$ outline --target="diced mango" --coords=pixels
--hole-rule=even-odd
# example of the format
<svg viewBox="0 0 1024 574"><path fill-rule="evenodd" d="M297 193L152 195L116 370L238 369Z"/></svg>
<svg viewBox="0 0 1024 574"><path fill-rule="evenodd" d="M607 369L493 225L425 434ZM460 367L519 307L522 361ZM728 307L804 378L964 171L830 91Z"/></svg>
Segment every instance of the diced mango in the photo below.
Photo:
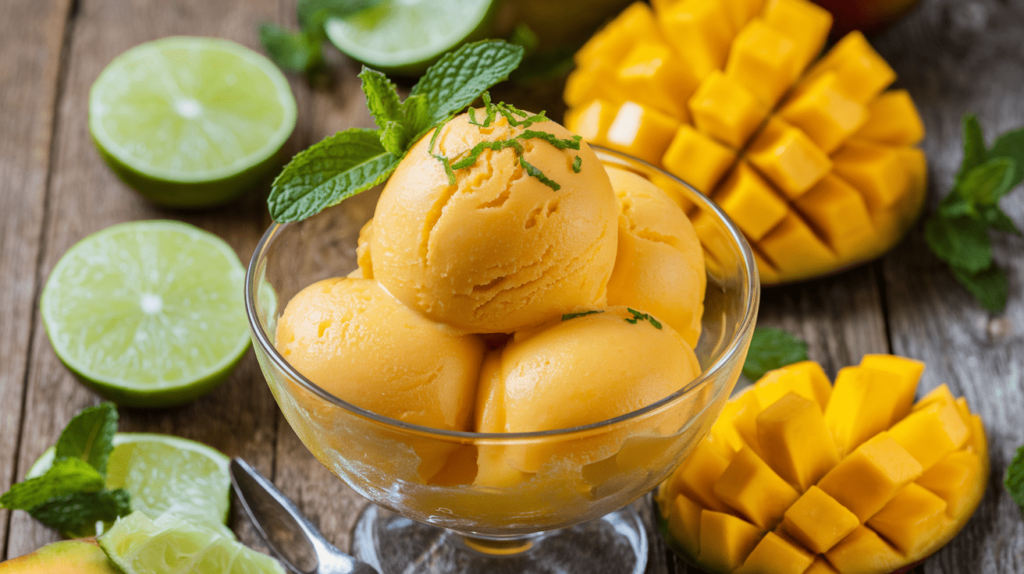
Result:
<svg viewBox="0 0 1024 574"><path fill-rule="evenodd" d="M839 462L839 455L826 426L819 405L812 400L802 397L795 393L790 393L764 409L756 419L760 450L766 463L785 480L803 491L813 485Z"/></svg>
<svg viewBox="0 0 1024 574"><path fill-rule="evenodd" d="M714 486L731 462L707 441L701 441L673 476L674 489L706 508L724 512L727 508L715 495L713 491Z"/></svg>
<svg viewBox="0 0 1024 574"><path fill-rule="evenodd" d="M605 82L615 86L626 94L630 100L646 105L671 116L684 123L689 121L689 114L685 103L687 98L697 89L698 81L692 73L678 62L671 48L666 44L659 42L641 42L634 46L620 63L614 82Z"/></svg>
<svg viewBox="0 0 1024 574"><path fill-rule="evenodd" d="M713 196L715 201L748 237L755 241L759 240L784 219L789 211L786 203L746 162L741 162Z"/></svg>
<svg viewBox="0 0 1024 574"><path fill-rule="evenodd" d="M616 75L616 70L603 61L598 61L590 65L574 69L567 78L563 94L563 98L570 107L583 106L596 99L602 99L612 103L619 103L628 99L624 90L615 82L609 82L608 78Z"/></svg>
<svg viewBox="0 0 1024 574"><path fill-rule="evenodd" d="M815 557L803 549L789 542L781 536L773 532L768 532L754 548L741 567L735 570L735 574L802 574L810 567Z"/></svg>
<svg viewBox="0 0 1024 574"><path fill-rule="evenodd" d="M808 135L812 141L826 153L832 153L862 126L868 118L868 112L864 105L846 95L840 87L838 76L833 72L828 72L809 82L804 90L786 103L780 111L781 117Z"/></svg>
<svg viewBox="0 0 1024 574"><path fill-rule="evenodd" d="M651 41L661 38L661 31L650 8L645 2L634 2L615 19L595 34L575 55L576 65L583 66L599 61L611 67L615 66L639 37Z"/></svg>
<svg viewBox="0 0 1024 574"><path fill-rule="evenodd" d="M716 443L727 446L734 453L750 445L749 439L756 439L756 417L760 413L761 408L757 398L752 391L747 391L727 403L719 417L713 425L710 434L711 439Z"/></svg>
<svg viewBox="0 0 1024 574"><path fill-rule="evenodd" d="M806 79L797 90L802 90L806 85L806 81L812 80L829 71L837 73L841 88L848 96L863 104L870 102L896 79L895 73L885 60L876 52L861 32L853 30L833 46L831 50L809 70Z"/></svg>
<svg viewBox="0 0 1024 574"><path fill-rule="evenodd" d="M816 402L823 411L827 404L832 391L832 386L827 376L820 365L813 361L803 361L770 371L758 380L752 391L758 398L759 403L763 406L770 405L787 394L792 392Z"/></svg>
<svg viewBox="0 0 1024 574"><path fill-rule="evenodd" d="M752 19L759 14L762 9L765 0L729 0L722 3L726 6L734 31L740 31Z"/></svg>
<svg viewBox="0 0 1024 574"><path fill-rule="evenodd" d="M857 446L890 426L894 414L902 405L903 394L898 375L885 371L860 366L843 368L838 373L831 398L824 414L825 420L841 456L854 450Z"/></svg>
<svg viewBox="0 0 1024 574"><path fill-rule="evenodd" d="M967 504L971 503L972 485L976 484L981 470L979 457L976 453L967 451L956 451L948 455L922 474L916 483L943 499L947 506L947 514L952 517L961 516Z"/></svg>
<svg viewBox="0 0 1024 574"><path fill-rule="evenodd" d="M740 566L760 540L764 532L752 524L726 513L704 510L701 515L700 535L700 561L710 569L717 571L730 572Z"/></svg>
<svg viewBox="0 0 1024 574"><path fill-rule="evenodd" d="M811 229L796 213L790 212L780 223L759 242L759 247L778 269L792 279L806 278L829 269L834 269L837 260L834 253Z"/></svg>
<svg viewBox="0 0 1024 574"><path fill-rule="evenodd" d="M885 432L881 432L862 444L821 479L817 486L856 515L860 521L864 522L885 506L900 489L920 477L922 470L920 464Z"/></svg>
<svg viewBox="0 0 1024 574"><path fill-rule="evenodd" d="M741 148L764 119L769 109L736 80L726 76L717 70L707 75L688 103L694 125L702 132L736 149Z"/></svg>
<svg viewBox="0 0 1024 574"><path fill-rule="evenodd" d="M730 17L725 7L726 2L709 2L705 0L681 0L668 7L666 11L660 14L658 19L663 35L676 50L680 63L693 72L698 79L703 79L714 71L722 69L734 34Z"/></svg>
<svg viewBox="0 0 1024 574"><path fill-rule="evenodd" d="M734 40L725 69L726 75L745 87L767 107L774 107L781 97L786 93L802 71L800 56L796 44L787 37L784 33L769 25L759 18L753 18L739 33Z"/></svg>
<svg viewBox="0 0 1024 574"><path fill-rule="evenodd" d="M809 191L794 202L799 212L804 215L832 249L839 257L853 260L868 253L877 238L874 225L863 198L852 186L830 172Z"/></svg>
<svg viewBox="0 0 1024 574"><path fill-rule="evenodd" d="M971 438L970 447L975 452L987 459L988 448L987 445L987 436L985 432L983 423L978 415L971 415L969 422L971 429Z"/></svg>
<svg viewBox="0 0 1024 574"><path fill-rule="evenodd" d="M680 126L678 121L658 111L628 100L620 106L606 133L606 142L609 147L651 163L659 161Z"/></svg>
<svg viewBox="0 0 1024 574"><path fill-rule="evenodd" d="M773 529L781 520L786 509L799 498L799 493L778 475L748 447L738 452L733 460L715 483L713 490L715 496L757 526L766 530Z"/></svg>
<svg viewBox="0 0 1024 574"><path fill-rule="evenodd" d="M955 398L947 385L943 383L931 391L926 394L912 406L912 413L935 404L943 405L947 404L955 406Z"/></svg>
<svg viewBox="0 0 1024 574"><path fill-rule="evenodd" d="M925 130L922 120L908 92L901 89L884 92L868 104L868 121L856 132L856 137L895 146L908 145L914 145L918 143L924 138Z"/></svg>
<svg viewBox="0 0 1024 574"><path fill-rule="evenodd" d="M860 525L858 518L849 510L816 486L812 486L786 511L782 525L784 531L816 554L826 552Z"/></svg>
<svg viewBox="0 0 1024 574"><path fill-rule="evenodd" d="M818 147L811 140L805 133L774 116L752 143L747 152L748 160L790 199L796 199L808 191L832 169L832 163L828 156Z"/></svg>
<svg viewBox="0 0 1024 574"><path fill-rule="evenodd" d="M819 556L804 574L839 574L827 561L820 557Z"/></svg>
<svg viewBox="0 0 1024 574"><path fill-rule="evenodd" d="M678 130L661 160L663 167L672 174L682 179L706 195L710 195L728 169L736 160L736 152L699 132L691 126L684 124Z"/></svg>
<svg viewBox="0 0 1024 574"><path fill-rule="evenodd" d="M782 280L782 276L772 263L769 262L756 248L753 252L759 275L760 280L762 284L773 284L778 283Z"/></svg>
<svg viewBox="0 0 1024 574"><path fill-rule="evenodd" d="M668 521L668 529L674 540L678 541L685 551L693 557L698 555L700 548L700 529L702 508L683 494L678 494L673 501L673 508Z"/></svg>
<svg viewBox="0 0 1024 574"><path fill-rule="evenodd" d="M867 354L862 357L860 366L870 369L892 373L898 377L898 381L894 390L895 402L891 419L889 425L895 424L906 416L911 410L915 393L925 366L923 362L908 358L885 354Z"/></svg>
<svg viewBox="0 0 1024 574"><path fill-rule="evenodd" d="M905 554L915 555L936 536L946 523L946 503L939 497L915 483L910 483L903 489L881 510L867 521L867 526L882 536Z"/></svg>
<svg viewBox="0 0 1024 574"><path fill-rule="evenodd" d="M565 123L567 129L579 135L589 142L600 145L607 145L607 133L618 112L619 106L603 99L597 99L590 102L583 108L573 108L566 112Z"/></svg>
<svg viewBox="0 0 1024 574"><path fill-rule="evenodd" d="M902 446L921 464L922 468L926 471L948 454L963 447L970 437L970 429L961 417L954 404L934 404L914 412L892 427L889 432L893 439Z"/></svg>
<svg viewBox="0 0 1024 574"><path fill-rule="evenodd" d="M900 553L867 527L861 526L825 554L826 558L840 574L866 574L890 572L906 564L905 559Z"/></svg>
<svg viewBox="0 0 1024 574"><path fill-rule="evenodd" d="M802 71L821 51L828 36L832 23L832 16L828 11L805 0L768 0L761 15L768 24L780 30L797 45L799 56L799 70Z"/></svg>

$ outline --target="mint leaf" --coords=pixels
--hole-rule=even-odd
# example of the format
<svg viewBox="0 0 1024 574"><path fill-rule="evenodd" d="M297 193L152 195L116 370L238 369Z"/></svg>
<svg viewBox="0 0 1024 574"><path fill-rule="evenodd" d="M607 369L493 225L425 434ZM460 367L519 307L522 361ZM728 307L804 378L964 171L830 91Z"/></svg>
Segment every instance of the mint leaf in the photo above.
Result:
<svg viewBox="0 0 1024 574"><path fill-rule="evenodd" d="M0 496L0 508L28 510L38 506L54 498L80 492L94 492L104 488L104 476L84 460L77 458L56 459L52 467L42 476L14 484L9 491Z"/></svg>
<svg viewBox="0 0 1024 574"><path fill-rule="evenodd" d="M96 522L112 522L121 516L125 516L131 513L130 494L124 489L111 490L104 489L96 492L79 492L54 498L29 510L30 515L40 522L72 537L94 536L96 532Z"/></svg>
<svg viewBox="0 0 1024 574"><path fill-rule="evenodd" d="M113 447L113 437L117 430L118 416L115 404L107 402L96 406L84 409L71 420L62 432L57 442L55 450L55 459L72 458L83 460L98 471L100 475L105 476L110 453Z"/></svg>
<svg viewBox="0 0 1024 574"><path fill-rule="evenodd" d="M1004 478L1004 485L1011 497L1018 505L1023 513L1024 511L1024 446L1018 447L1018 449L1015 457L1007 468Z"/></svg>
<svg viewBox="0 0 1024 574"><path fill-rule="evenodd" d="M969 273L962 269L955 266L951 267L955 277L987 310L993 313L1001 313L1005 308L1007 301L1009 289L1007 274L993 263L991 266L977 273Z"/></svg>
<svg viewBox="0 0 1024 574"><path fill-rule="evenodd" d="M977 273L989 267L992 263L992 253L986 225L982 221L969 217L950 218L946 217L932 217L925 224L925 240L934 253L952 267L964 271L969 274Z"/></svg>
<svg viewBox="0 0 1024 574"><path fill-rule="evenodd" d="M273 183L268 202L270 213L274 220L279 222L300 221L342 201L347 198L381 183L396 169L399 157L387 151L382 145L377 131L373 130L353 128L336 134L327 138L295 156Z"/></svg>
<svg viewBox="0 0 1024 574"><path fill-rule="evenodd" d="M769 371L808 359L807 351L808 347L807 343L781 329L765 327L759 327L754 330L747 356L742 371L744 375L752 381L756 381Z"/></svg>
<svg viewBox="0 0 1024 574"><path fill-rule="evenodd" d="M978 211L981 218L989 228L994 230L1016 234L1018 236L1022 235L1021 231L1017 228L1013 221L996 205L990 206L981 206Z"/></svg>
<svg viewBox="0 0 1024 574"><path fill-rule="evenodd" d="M391 122L400 122L404 120L402 112L402 104L395 86L383 73L364 66L358 76L362 82L362 89L366 97L367 106L378 127L383 129Z"/></svg>
<svg viewBox="0 0 1024 574"><path fill-rule="evenodd" d="M525 49L499 40L485 40L464 45L453 52L449 52L428 69L411 91L412 96L424 96L427 102L426 115L414 131L420 133L431 128L439 122L469 105L485 91L495 84L506 79L522 60Z"/></svg>
<svg viewBox="0 0 1024 574"><path fill-rule="evenodd" d="M988 154L988 157L1004 157L1012 159L1016 162L1017 169L1011 183L1011 188L1014 187L1024 181L1024 129L1019 129L1014 131L1005 133L998 138Z"/></svg>
<svg viewBox="0 0 1024 574"><path fill-rule="evenodd" d="M590 310L586 311L564 314L562 316L561 321L565 321L580 317L589 315L594 314L600 314L605 312L602 310Z"/></svg>
<svg viewBox="0 0 1024 574"><path fill-rule="evenodd" d="M309 72L323 64L321 46L323 40L322 34L303 32L291 32L275 24L265 23L259 26L259 38L264 50L273 62L283 70L298 72Z"/></svg>
<svg viewBox="0 0 1024 574"><path fill-rule="evenodd" d="M972 169L982 164L988 156L986 150L983 133L979 123L975 115L969 114L964 116L962 122L962 126L964 145L964 155L959 173L957 175L957 182Z"/></svg>
<svg viewBox="0 0 1024 574"><path fill-rule="evenodd" d="M1017 163L1012 159L1003 157L996 157L970 169L957 183L955 189L966 201L974 206L981 205L994 205L1011 189Z"/></svg>

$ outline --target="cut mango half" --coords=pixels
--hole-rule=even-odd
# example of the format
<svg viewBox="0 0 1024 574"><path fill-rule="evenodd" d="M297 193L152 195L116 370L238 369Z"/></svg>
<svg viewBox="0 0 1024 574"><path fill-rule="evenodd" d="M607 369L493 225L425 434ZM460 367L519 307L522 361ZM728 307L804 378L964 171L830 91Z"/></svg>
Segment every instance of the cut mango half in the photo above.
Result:
<svg viewBox="0 0 1024 574"><path fill-rule="evenodd" d="M576 54L577 67L569 77L564 93L567 128L594 143L637 157L662 168L708 195L735 221L753 246L763 285L793 282L832 273L881 256L899 241L919 215L925 199L927 168L923 152L917 146L924 137L923 122L906 90L887 90L896 74L859 31L848 34L818 60L833 22L830 13L808 0L661 0L631 5L596 35Z"/></svg>
<svg viewBox="0 0 1024 574"><path fill-rule="evenodd" d="M987 443L981 420L943 384L912 405L924 364L892 355L866 355L859 366L842 369L832 386L817 363L803 362L769 372L754 385L729 401L709 434L656 493L661 529L670 545L685 558L710 573L807 574L827 571L842 574L885 574L918 562L941 548L961 530L981 501L989 475Z"/></svg>

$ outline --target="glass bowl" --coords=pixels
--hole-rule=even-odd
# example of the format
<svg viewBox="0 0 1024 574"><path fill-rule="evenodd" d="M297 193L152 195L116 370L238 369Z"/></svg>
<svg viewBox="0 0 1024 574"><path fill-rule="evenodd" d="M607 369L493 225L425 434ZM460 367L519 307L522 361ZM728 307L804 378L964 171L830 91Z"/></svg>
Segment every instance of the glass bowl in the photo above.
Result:
<svg viewBox="0 0 1024 574"><path fill-rule="evenodd" d="M688 208L705 250L707 277L703 331L695 351L703 373L661 401L615 419L570 429L528 433L490 434L439 430L413 425L372 413L336 398L302 376L274 347L274 335L282 304L304 287L321 279L344 276L356 269L356 247L359 228L372 216L377 193L363 193L300 223L271 225L258 245L248 268L245 296L256 355L277 403L302 442L332 472L372 503L359 519L353 538L353 553L382 572L644 572L647 544L644 525L629 505L662 482L709 431L739 377L754 326L759 300L759 285L752 253L742 234L717 206L684 182L644 162L594 146L602 162L647 176ZM511 453L540 460L537 473L505 487L473 485L477 464ZM421 465L442 469L424 479Z"/></svg>

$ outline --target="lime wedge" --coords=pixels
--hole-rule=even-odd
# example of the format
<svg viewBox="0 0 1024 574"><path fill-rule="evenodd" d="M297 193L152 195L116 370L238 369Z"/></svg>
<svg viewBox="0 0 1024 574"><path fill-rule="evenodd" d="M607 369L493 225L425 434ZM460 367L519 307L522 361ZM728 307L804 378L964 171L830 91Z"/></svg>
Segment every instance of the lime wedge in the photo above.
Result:
<svg viewBox="0 0 1024 574"><path fill-rule="evenodd" d="M456 2L449 0L384 0L374 6L344 18L331 18L324 27L328 37L337 48L353 58L381 71L404 74L419 74L442 55L464 42L486 37L492 20L494 0L463 0Z"/></svg>
<svg viewBox="0 0 1024 574"><path fill-rule="evenodd" d="M55 267L45 285L40 302L43 323L55 351L64 364L101 395L121 405L140 407L163 407L186 403L209 391L225 379L250 345L243 295L244 269L232 248L216 236L186 224L172 221L142 221L115 225L87 237L68 250Z"/></svg>
<svg viewBox="0 0 1024 574"><path fill-rule="evenodd" d="M109 458L106 482L107 489L124 488L130 494L132 511L140 511L153 518L166 514L177 516L197 525L215 530L225 537L233 538L232 532L224 526L228 518L230 489L229 458L215 449L196 442L168 435L137 433L117 433L114 438L114 447ZM30 468L27 478L42 476L52 465L56 449L50 447ZM96 534L92 533L64 533L65 535Z"/></svg>
<svg viewBox="0 0 1024 574"><path fill-rule="evenodd" d="M267 58L235 43L220 39L193 37L170 37L139 45L118 56L103 70L91 88L89 100L89 130L103 158L124 182L158 204L176 207L200 207L224 203L250 187L275 164L276 155L296 125L296 104L285 77Z"/></svg>
<svg viewBox="0 0 1024 574"><path fill-rule="evenodd" d="M165 515L153 521L143 512L136 512L117 521L110 530L98 538L99 544L110 560L125 574L175 574L179 573L212 574L284 574L284 570L280 563L210 529L190 523L172 515Z"/></svg>

